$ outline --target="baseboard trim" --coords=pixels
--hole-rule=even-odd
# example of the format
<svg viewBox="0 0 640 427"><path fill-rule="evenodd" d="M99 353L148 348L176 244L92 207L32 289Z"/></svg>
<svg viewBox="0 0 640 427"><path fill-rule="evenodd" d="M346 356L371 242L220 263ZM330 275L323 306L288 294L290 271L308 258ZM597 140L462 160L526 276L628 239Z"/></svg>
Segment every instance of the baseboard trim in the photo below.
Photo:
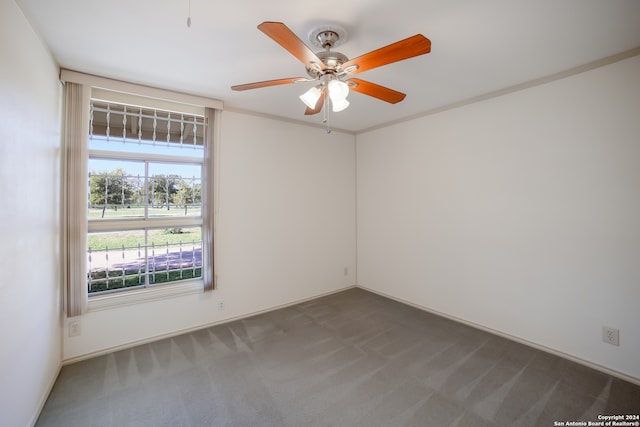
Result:
<svg viewBox="0 0 640 427"><path fill-rule="evenodd" d="M265 309L243 314L217 321L200 324L195 326L158 335L147 338L126 343L121 345L110 347L93 352L74 357L68 358L63 360L61 366L63 366L122 350L172 337L210 327L244 319L302 303L326 296L352 289L356 287L356 284L345 287L306 298L301 299Z"/></svg>
<svg viewBox="0 0 640 427"><path fill-rule="evenodd" d="M563 358L623 380L640 386L640 379L581 358L519 337L472 322L411 302L361 285L356 285L355 287L421 310L474 328L486 332L493 334L553 355Z"/></svg>

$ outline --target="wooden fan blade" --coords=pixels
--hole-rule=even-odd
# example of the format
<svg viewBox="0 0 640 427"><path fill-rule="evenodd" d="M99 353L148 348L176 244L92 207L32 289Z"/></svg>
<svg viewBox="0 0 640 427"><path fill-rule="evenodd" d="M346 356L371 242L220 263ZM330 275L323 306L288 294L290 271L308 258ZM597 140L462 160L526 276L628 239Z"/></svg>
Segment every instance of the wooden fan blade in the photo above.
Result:
<svg viewBox="0 0 640 427"><path fill-rule="evenodd" d="M424 54L429 53L431 49L431 41L419 33L413 36L365 54L344 63L342 68L346 70L350 74L355 74L395 62ZM357 69L349 70L349 67L357 65Z"/></svg>
<svg viewBox="0 0 640 427"><path fill-rule="evenodd" d="M357 92L394 104L403 100L406 96L406 94L402 93L386 87L369 82L354 78L353 78L346 81L356 83L356 85L349 85L350 89Z"/></svg>
<svg viewBox="0 0 640 427"><path fill-rule="evenodd" d="M304 114L307 115L313 115L319 113L322 109L325 101L326 91L323 90L314 108L314 109L309 108L307 107Z"/></svg>
<svg viewBox="0 0 640 427"><path fill-rule="evenodd" d="M292 54L306 66L314 62L320 70L324 70L327 68L317 55L308 47L284 24L280 22L262 22L257 28L264 33Z"/></svg>
<svg viewBox="0 0 640 427"><path fill-rule="evenodd" d="M297 78L288 78L272 80L257 82L246 84L232 86L231 89L237 91L242 91L246 90L259 88L279 85L290 84L303 81L309 81L305 78L295 77Z"/></svg>

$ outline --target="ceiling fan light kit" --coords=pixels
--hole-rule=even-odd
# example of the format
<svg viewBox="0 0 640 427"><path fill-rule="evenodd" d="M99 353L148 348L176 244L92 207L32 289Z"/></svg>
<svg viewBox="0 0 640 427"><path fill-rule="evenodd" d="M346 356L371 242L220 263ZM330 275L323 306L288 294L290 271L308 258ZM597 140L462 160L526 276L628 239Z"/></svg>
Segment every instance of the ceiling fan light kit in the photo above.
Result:
<svg viewBox="0 0 640 427"><path fill-rule="evenodd" d="M425 54L430 52L431 42L421 34L416 35L365 54L351 60L345 55L332 49L346 41L347 33L342 27L331 25L316 28L310 32L308 38L312 45L325 50L315 53L284 24L279 22L264 22L258 25L258 29L274 40L304 64L309 78L294 77L232 86L232 90L239 91L303 81L321 81L299 97L307 107L305 115L317 114L325 107L325 122L329 133L327 110L330 103L334 112L344 111L350 104L346 98L351 90L394 104L403 100L406 95L389 88L362 80L349 77L352 75L395 62Z"/></svg>
<svg viewBox="0 0 640 427"><path fill-rule="evenodd" d="M306 92L299 97L308 108L314 108L317 102L320 97L322 92L321 85L319 85L311 88Z"/></svg>
<svg viewBox="0 0 640 427"><path fill-rule="evenodd" d="M349 89L348 85L344 82L340 80L335 79L329 81L327 88L331 102L333 112L339 112L344 110L348 107L350 103L346 99L349 93Z"/></svg>
<svg viewBox="0 0 640 427"><path fill-rule="evenodd" d="M349 87L345 82L338 80L330 80L328 84L328 88L330 96L332 100L337 100L344 99L348 96L349 92Z"/></svg>
<svg viewBox="0 0 640 427"><path fill-rule="evenodd" d="M335 112L340 112L346 109L350 104L348 100L344 99L337 100L337 101L332 99L332 111Z"/></svg>

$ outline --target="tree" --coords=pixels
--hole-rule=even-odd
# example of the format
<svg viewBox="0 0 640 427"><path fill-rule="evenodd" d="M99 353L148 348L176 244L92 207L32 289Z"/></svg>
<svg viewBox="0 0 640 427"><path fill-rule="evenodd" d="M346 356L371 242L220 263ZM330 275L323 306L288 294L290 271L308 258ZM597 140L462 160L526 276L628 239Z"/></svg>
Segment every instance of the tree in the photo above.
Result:
<svg viewBox="0 0 640 427"><path fill-rule="evenodd" d="M180 176L176 175L155 175L149 179L149 191L150 199L149 201L152 207L159 207L166 204L166 210L170 210L170 204L173 203L177 206L179 204L178 200L179 196L178 192L180 188Z"/></svg>
<svg viewBox="0 0 640 427"><path fill-rule="evenodd" d="M89 175L89 201L92 206L115 206L120 205L123 207L131 204L134 200L134 196L136 193L136 187L134 182L125 170L119 168L111 172L103 171L99 172L91 171Z"/></svg>

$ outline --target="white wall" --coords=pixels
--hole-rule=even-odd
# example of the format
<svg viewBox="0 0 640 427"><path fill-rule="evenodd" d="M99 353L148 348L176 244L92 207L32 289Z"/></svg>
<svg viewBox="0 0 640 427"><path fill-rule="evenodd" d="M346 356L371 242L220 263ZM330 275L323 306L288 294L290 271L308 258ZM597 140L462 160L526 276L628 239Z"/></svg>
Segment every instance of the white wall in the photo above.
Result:
<svg viewBox="0 0 640 427"><path fill-rule="evenodd" d="M57 66L46 48L33 31L13 0L1 0L0 5L0 197L2 204L0 211L0 225L2 240L0 247L0 347L0 426L25 426L33 423L57 374L61 359L61 340L59 248L60 116L60 86Z"/></svg>
<svg viewBox="0 0 640 427"><path fill-rule="evenodd" d="M107 349L257 312L341 289L355 284L355 139L353 135L336 132L328 135L321 129L249 115L224 111L222 121L218 191L217 259L218 289L204 294L197 294L92 312L80 317L82 335L78 337L64 337L64 359L80 357ZM219 311L216 304L223 299L226 306L225 311Z"/></svg>
<svg viewBox="0 0 640 427"><path fill-rule="evenodd" d="M635 57L544 85L366 133L357 136L358 253L358 283L364 287L559 351L640 379L640 142L640 57ZM620 328L620 348L601 343L601 325Z"/></svg>

